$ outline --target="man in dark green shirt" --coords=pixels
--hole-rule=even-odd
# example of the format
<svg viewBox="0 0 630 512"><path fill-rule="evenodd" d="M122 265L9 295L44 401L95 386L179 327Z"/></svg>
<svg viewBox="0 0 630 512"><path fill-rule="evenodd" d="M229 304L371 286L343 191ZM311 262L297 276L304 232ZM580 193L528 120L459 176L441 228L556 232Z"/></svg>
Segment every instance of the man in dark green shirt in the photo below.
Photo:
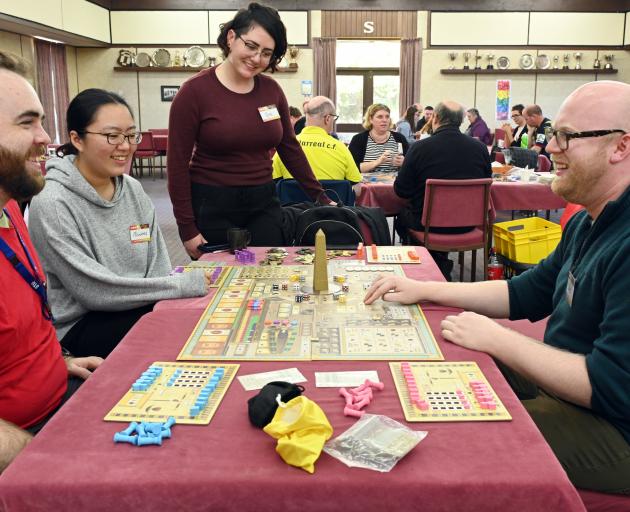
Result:
<svg viewBox="0 0 630 512"><path fill-rule="evenodd" d="M576 486L597 491L630 494L630 85L611 81L588 83L574 91L561 106L553 129L548 130L547 151L552 154L557 173L552 189L567 201L584 205L586 209L571 220L557 249L535 268L509 281L492 281L476 283L420 283L401 277L384 277L376 281L364 299L368 304L379 298L406 303L429 301L473 311L447 316L441 324L442 335L446 340L471 349L487 352L497 360L512 386ZM549 316L543 341L534 340L502 326L490 318L501 318L538 320ZM584 108L594 114L584 117Z"/></svg>

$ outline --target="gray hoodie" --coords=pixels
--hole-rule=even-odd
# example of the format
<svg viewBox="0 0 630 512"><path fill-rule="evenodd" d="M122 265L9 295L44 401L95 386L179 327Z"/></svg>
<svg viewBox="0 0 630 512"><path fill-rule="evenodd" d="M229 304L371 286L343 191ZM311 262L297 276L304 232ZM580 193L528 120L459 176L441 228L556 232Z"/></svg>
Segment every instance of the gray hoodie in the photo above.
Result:
<svg viewBox="0 0 630 512"><path fill-rule="evenodd" d="M29 228L32 240L42 262L48 283L48 295L55 319L55 326L60 340L79 319L89 311L121 311L143 306L163 299L202 296L206 292L203 272L192 272L169 275L171 268L166 246L156 219L154 207L139 182L127 175L116 178L116 190L111 201L104 200L84 178L74 164L75 157L71 155L63 158L52 158L47 163L46 185L43 191L32 200L29 216ZM132 237L143 231L150 236L150 240L132 243Z"/></svg>

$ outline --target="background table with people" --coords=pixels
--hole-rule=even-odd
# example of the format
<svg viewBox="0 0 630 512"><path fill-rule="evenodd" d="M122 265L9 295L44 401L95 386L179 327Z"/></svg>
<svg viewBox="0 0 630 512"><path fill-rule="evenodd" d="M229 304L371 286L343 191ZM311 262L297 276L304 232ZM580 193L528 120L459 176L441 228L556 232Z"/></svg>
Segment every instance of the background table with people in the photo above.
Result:
<svg viewBox="0 0 630 512"><path fill-rule="evenodd" d="M172 302L145 316L67 405L49 423L5 473L0 481L0 502L5 511L78 509L106 510L175 508L179 510L217 509L264 510L298 509L305 511L345 510L358 511L385 509L408 510L422 503L423 510L494 510L528 512L549 508L571 512L585 510L577 493L526 412L501 375L491 357L444 342L440 335L440 321L455 310L428 304L423 310L447 361L476 361L514 419L508 422L409 423L414 430L427 430L430 434L388 474L349 468L323 453L312 476L297 468L287 467L275 452L275 440L250 425L247 415L247 400L256 392L247 392L234 380L209 426L175 425L172 438L160 446L142 448L113 444L112 435L124 425L106 422L102 419L142 371L155 361L173 361L202 313L204 304L179 309ZM238 375L296 367L307 377L305 394L321 406L338 436L356 421L343 415L343 404L335 388L315 388L314 371L376 370L386 388L373 400L369 412L404 420L387 362L331 361L323 362L242 362ZM404 267L411 277L440 279L440 273L425 249L418 248L423 264ZM540 338L542 323L512 322L513 327ZM205 256L204 259L234 260L224 253ZM255 248L258 259L265 249Z"/></svg>

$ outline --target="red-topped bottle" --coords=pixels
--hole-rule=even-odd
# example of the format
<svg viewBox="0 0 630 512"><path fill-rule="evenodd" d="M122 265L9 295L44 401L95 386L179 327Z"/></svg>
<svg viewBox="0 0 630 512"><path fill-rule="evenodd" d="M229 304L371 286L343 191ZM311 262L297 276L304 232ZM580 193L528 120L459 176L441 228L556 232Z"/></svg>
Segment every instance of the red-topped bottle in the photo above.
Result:
<svg viewBox="0 0 630 512"><path fill-rule="evenodd" d="M487 267L487 280L499 280L503 279L503 265L499 261L494 248L493 247L490 251L489 259Z"/></svg>

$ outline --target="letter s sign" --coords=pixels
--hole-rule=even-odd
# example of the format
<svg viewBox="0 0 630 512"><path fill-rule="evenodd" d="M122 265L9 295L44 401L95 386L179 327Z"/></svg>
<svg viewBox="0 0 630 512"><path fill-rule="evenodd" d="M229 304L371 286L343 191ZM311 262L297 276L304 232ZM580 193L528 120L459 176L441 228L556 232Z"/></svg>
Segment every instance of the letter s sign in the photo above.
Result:
<svg viewBox="0 0 630 512"><path fill-rule="evenodd" d="M365 21L363 25L363 32L369 34L374 32L374 22L372 21Z"/></svg>

